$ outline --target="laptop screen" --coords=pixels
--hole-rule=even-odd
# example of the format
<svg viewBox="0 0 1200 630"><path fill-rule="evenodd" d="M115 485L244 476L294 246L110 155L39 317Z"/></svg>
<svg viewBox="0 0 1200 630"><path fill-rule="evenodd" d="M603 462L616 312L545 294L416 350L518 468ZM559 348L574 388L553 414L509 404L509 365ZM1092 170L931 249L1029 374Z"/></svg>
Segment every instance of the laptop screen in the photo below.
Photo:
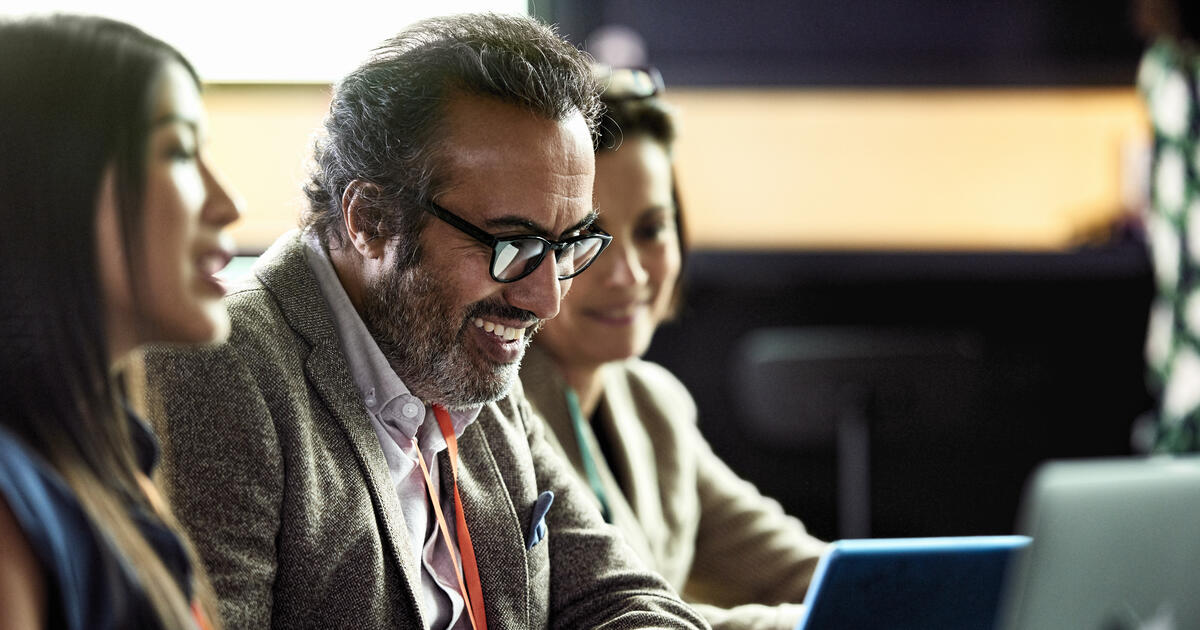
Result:
<svg viewBox="0 0 1200 630"><path fill-rule="evenodd" d="M1029 539L1023 536L971 536L960 537L844 540L834 542L818 564L805 600L806 610L796 630L852 630L856 629L927 630L934 628L952 628L956 630L992 630L1005 574L1015 550L1028 545Z"/></svg>
<svg viewBox="0 0 1200 630"><path fill-rule="evenodd" d="M1034 539L1018 557L1008 583L1002 607L1001 628L1008 630L1059 630L1066 628L1106 630L1200 628L1200 495L1200 456L1054 461L1038 469L1026 490L1018 529Z"/></svg>

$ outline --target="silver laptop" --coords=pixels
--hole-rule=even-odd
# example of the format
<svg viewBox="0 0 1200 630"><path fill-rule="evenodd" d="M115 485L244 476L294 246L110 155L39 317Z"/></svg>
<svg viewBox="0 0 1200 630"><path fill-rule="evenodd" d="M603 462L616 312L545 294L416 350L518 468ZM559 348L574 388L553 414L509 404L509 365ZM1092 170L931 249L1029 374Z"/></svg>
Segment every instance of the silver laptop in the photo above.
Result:
<svg viewBox="0 0 1200 630"><path fill-rule="evenodd" d="M1032 543L1018 555L1004 594L999 627L1005 630L1173 630L1200 629L1200 456L1164 457L1055 461L1039 468L1025 492L1019 530L1032 537Z"/></svg>

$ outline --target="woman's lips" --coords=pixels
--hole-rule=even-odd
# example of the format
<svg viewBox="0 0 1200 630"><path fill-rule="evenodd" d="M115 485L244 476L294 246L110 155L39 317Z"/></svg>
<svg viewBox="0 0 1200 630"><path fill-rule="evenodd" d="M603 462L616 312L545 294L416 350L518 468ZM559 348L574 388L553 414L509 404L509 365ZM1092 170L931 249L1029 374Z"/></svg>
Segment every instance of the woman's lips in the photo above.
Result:
<svg viewBox="0 0 1200 630"><path fill-rule="evenodd" d="M200 277L206 285L213 289L221 295L225 295L225 288L217 277L217 273L227 266L233 257L231 251L218 247L205 252L198 257L196 264Z"/></svg>
<svg viewBox="0 0 1200 630"><path fill-rule="evenodd" d="M584 309L584 315L594 320L611 325L627 325L633 322L647 307L647 302L631 302L622 304L602 307L595 307Z"/></svg>

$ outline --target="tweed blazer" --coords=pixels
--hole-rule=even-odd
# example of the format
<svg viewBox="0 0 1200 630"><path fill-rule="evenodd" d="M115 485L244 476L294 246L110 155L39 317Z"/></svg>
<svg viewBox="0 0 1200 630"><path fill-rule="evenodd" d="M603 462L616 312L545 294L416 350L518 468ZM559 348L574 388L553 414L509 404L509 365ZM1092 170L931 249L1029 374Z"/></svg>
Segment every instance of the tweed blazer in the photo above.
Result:
<svg viewBox="0 0 1200 630"><path fill-rule="evenodd" d="M584 442L599 470L614 523L643 560L662 574L716 629L793 629L802 611L802 602L816 563L827 544L811 536L800 521L785 514L777 502L760 494L753 485L737 476L715 454L696 426L696 405L683 384L661 366L637 359L607 364L602 368L603 392L595 422L607 438L612 461L606 461L592 426L585 427ZM572 427L564 396L565 383L549 355L535 344L528 353L520 373L529 401L548 426L552 445L570 461L581 480L586 480L579 442Z"/></svg>
<svg viewBox="0 0 1200 630"><path fill-rule="evenodd" d="M332 317L306 262L298 232L279 239L254 267L254 278L227 296L233 329L229 342L201 350L154 349L147 356L148 406L164 434L162 477L178 516L194 542L216 590L225 624L230 628L424 628L419 598L420 578L384 456L340 348ZM601 517L567 465L544 440L544 431L517 386L506 398L487 405L460 438L459 486L477 557L489 628L694 628L706 625L660 577L648 571ZM557 496L546 518L549 534L528 550L525 543L536 498L546 489ZM448 457L440 461L443 487L450 487Z"/></svg>

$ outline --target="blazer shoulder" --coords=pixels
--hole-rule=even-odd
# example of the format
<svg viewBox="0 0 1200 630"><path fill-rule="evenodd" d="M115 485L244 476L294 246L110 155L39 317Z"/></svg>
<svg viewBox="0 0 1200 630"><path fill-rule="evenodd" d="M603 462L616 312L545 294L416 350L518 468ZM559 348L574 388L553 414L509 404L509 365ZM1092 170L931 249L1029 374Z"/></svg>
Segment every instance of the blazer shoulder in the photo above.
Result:
<svg viewBox="0 0 1200 630"><path fill-rule="evenodd" d="M295 336L291 331L281 305L272 293L261 284L241 286L226 296L225 303L231 321L231 332L228 344L238 351L249 350L253 352L270 351L273 344L278 344L285 338Z"/></svg>
<svg viewBox="0 0 1200 630"><path fill-rule="evenodd" d="M639 358L634 358L619 363L631 380L645 383L652 386L663 386L668 387L686 392L686 388L683 384L670 370L659 364Z"/></svg>
<svg viewBox="0 0 1200 630"><path fill-rule="evenodd" d="M183 377L226 383L232 378L244 379L247 383L279 370L296 351L295 342L296 336L290 332L279 306L268 291L260 285L246 284L235 288L223 299L230 318L230 332L228 338L220 343L196 346L179 346L171 344L153 344L147 347L144 354L147 373L147 383L154 388L170 388L173 392L181 389Z"/></svg>
<svg viewBox="0 0 1200 630"><path fill-rule="evenodd" d="M251 284L246 284L236 287L226 296L224 301L234 326L250 328L271 326L283 317L281 306L269 290L259 282Z"/></svg>
<svg viewBox="0 0 1200 630"><path fill-rule="evenodd" d="M606 388L606 395L619 395L620 390L625 390L634 403L644 412L648 411L647 407L661 410L668 417L679 419L686 418L688 422L695 423L697 411L695 402L687 388L673 373L661 365L640 359L634 358L610 366Z"/></svg>

